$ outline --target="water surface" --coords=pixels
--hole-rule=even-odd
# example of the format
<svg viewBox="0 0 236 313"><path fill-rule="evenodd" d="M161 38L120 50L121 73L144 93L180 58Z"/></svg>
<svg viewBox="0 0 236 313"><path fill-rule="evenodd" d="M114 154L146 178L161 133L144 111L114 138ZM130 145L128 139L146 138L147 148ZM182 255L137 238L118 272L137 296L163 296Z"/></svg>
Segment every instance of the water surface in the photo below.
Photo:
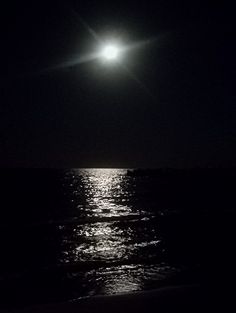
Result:
<svg viewBox="0 0 236 313"><path fill-rule="evenodd" d="M198 229L198 218L191 218L177 206L173 208L168 200L163 197L163 186L152 178L127 175L127 169L71 169L67 170L27 170L4 172L4 192L2 198L5 208L2 212L1 240L2 252L0 276L1 282L1 291L4 296L3 306L8 306L12 303L24 305L28 303L41 303L75 299L86 296L131 292L155 288L167 284L172 284L188 281L196 281L200 263L199 246L201 235Z"/></svg>

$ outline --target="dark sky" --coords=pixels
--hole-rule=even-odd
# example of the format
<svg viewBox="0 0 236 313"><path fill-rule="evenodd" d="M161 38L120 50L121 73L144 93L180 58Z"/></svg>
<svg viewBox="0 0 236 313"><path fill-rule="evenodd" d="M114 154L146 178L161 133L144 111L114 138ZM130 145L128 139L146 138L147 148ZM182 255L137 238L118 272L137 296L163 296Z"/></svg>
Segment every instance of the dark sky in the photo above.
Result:
<svg viewBox="0 0 236 313"><path fill-rule="evenodd" d="M220 5L213 2L156 0L152 1L53 1L10 2L7 6L1 4L2 21L1 52L2 65L1 78L1 85L3 92L0 115L0 157L1 167L159 167L225 166L236 165L235 54L235 9L225 1ZM91 62L60 70L48 71L43 70L92 51L96 45L96 41L80 22L77 13L99 36L112 35L119 36L125 42L131 43L151 38L157 38L155 42L141 48L130 51L123 58L122 66L104 66L96 60ZM124 71L124 66L144 84L152 96Z"/></svg>

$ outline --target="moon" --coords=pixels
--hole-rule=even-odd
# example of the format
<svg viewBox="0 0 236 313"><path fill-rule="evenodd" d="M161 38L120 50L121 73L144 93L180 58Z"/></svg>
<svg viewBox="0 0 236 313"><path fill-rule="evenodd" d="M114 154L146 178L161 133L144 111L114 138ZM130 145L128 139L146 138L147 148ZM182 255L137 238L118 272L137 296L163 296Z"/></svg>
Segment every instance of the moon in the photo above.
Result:
<svg viewBox="0 0 236 313"><path fill-rule="evenodd" d="M119 50L118 46L111 44L107 44L109 45L106 45L102 48L101 55L102 58L107 61L117 61L119 59L120 53L120 48Z"/></svg>

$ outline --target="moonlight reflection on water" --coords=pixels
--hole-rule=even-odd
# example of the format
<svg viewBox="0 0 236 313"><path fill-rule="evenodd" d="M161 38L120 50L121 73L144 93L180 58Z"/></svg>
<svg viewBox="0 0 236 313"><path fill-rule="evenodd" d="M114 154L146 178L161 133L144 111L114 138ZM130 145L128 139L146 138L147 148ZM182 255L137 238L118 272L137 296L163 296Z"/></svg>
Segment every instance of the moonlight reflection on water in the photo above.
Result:
<svg viewBox="0 0 236 313"><path fill-rule="evenodd" d="M96 217L112 217L127 216L132 213L132 209L126 204L126 200L132 195L132 191L128 192L125 179L127 179L125 175L126 171L125 170L107 169L94 169L92 170L84 170L80 171L82 182L83 182L86 201L86 204L88 209L87 216Z"/></svg>
<svg viewBox="0 0 236 313"><path fill-rule="evenodd" d="M108 294L120 292L125 292L137 290L141 290L141 284L143 273L143 269L141 265L142 259L148 258L153 256L159 248L161 242L156 231L155 225L148 225L150 212L142 210L136 210L128 204L130 199L133 195L133 190L129 186L129 179L126 174L126 170L112 169L87 169L82 170L72 170L69 174L69 180L72 188L71 199L74 206L83 211L83 217L88 218L88 222L82 224L74 225L72 231L73 235L67 235L64 239L65 246L64 253L62 260L63 263L87 263L94 265L96 269L86 273L92 283L99 286L100 293L104 293ZM82 193L84 196L83 203L81 203Z"/></svg>

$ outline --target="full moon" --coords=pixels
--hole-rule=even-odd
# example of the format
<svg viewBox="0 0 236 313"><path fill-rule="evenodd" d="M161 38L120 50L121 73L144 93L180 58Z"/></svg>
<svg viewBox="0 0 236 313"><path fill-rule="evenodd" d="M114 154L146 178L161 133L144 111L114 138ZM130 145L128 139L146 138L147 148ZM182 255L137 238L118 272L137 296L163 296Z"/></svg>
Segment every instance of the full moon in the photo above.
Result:
<svg viewBox="0 0 236 313"><path fill-rule="evenodd" d="M117 46L113 45L108 45L106 46L102 49L102 51L101 56L106 60L110 61L114 61L118 59L119 55L119 51L120 52Z"/></svg>

